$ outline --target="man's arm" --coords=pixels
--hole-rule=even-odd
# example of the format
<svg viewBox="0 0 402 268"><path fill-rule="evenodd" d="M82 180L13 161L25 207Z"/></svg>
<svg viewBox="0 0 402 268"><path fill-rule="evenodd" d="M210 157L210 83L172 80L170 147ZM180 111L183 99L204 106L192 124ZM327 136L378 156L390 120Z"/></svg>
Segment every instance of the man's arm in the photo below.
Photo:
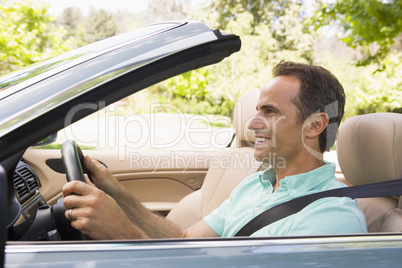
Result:
<svg viewBox="0 0 402 268"><path fill-rule="evenodd" d="M204 220L200 221L188 228L182 228L159 216L153 213L142 205L141 202L125 189L122 187L117 195L113 196L119 205L126 214L130 220L143 230L151 238L178 238L201 237L214 237L218 236L209 226Z"/></svg>
<svg viewBox="0 0 402 268"><path fill-rule="evenodd" d="M91 171L94 184L87 180L87 184L80 182L70 182L63 187L64 203L67 210L65 215L69 219L68 210L73 209L72 215L74 219L72 222L72 226L80 230L85 234L95 239L132 239L155 238L174 238L197 237L216 237L217 235L209 226L205 221L201 221L186 229L181 228L161 217L153 213L143 206L140 201L125 189L104 166L86 156L84 161L87 168Z"/></svg>

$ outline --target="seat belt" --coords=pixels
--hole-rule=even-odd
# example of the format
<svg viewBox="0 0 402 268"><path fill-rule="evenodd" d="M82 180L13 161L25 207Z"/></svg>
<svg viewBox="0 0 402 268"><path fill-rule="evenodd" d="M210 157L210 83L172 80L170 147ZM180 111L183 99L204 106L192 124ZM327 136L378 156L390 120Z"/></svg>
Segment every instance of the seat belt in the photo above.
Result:
<svg viewBox="0 0 402 268"><path fill-rule="evenodd" d="M344 187L320 192L296 198L273 207L268 209L254 218L243 227L238 232L235 236L249 236L260 229L270 224L300 211L312 202L325 197L344 197L357 198L380 197L398 196L402 195L402 179L388 181L348 187Z"/></svg>

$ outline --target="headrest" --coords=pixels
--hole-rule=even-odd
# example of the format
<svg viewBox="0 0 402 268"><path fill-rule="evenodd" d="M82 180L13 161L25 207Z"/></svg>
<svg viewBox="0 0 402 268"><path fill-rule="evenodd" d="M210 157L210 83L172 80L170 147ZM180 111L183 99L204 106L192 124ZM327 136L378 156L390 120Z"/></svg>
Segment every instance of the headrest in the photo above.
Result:
<svg viewBox="0 0 402 268"><path fill-rule="evenodd" d="M257 113L256 109L257 103L259 98L260 90L257 90L248 92L241 97L239 99L235 107L234 112L234 126L236 133L236 147L252 147L256 140L255 139L254 132L248 130L248 126L250 122L253 118L256 113Z"/></svg>
<svg viewBox="0 0 402 268"><path fill-rule="evenodd" d="M352 185L358 185L391 180L402 178L402 115L393 113L377 113L351 117L340 126L337 145L338 162L345 177Z"/></svg>

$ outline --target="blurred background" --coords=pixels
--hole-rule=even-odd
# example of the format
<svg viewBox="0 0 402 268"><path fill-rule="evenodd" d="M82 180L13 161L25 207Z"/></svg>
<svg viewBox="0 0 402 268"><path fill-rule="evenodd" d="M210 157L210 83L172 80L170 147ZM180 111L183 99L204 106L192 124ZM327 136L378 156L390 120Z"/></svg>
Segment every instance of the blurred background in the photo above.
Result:
<svg viewBox="0 0 402 268"><path fill-rule="evenodd" d="M242 42L242 50L231 57L216 65L188 72L155 85L133 97L122 100L114 111L116 115L129 113L149 113L149 107L143 103L167 103L175 105L188 114L231 116L237 99L247 91L259 89L270 79L272 67L283 59L320 65L328 69L338 77L346 90L347 100L345 118L358 114L377 112L391 112L402 113L402 0L194 0L115 0L111 1L13 0L0 0L0 76L66 51L153 23L169 20L192 19L202 21L211 28L240 35ZM231 124L226 119L217 127ZM166 112L161 104L160 113Z"/></svg>

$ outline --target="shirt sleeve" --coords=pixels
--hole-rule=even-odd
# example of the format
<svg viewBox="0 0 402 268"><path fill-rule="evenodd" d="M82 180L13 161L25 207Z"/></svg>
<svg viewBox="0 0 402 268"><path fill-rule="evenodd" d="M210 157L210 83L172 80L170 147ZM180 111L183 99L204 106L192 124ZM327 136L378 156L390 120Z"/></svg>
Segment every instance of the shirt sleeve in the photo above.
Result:
<svg viewBox="0 0 402 268"><path fill-rule="evenodd" d="M311 204L300 212L295 215L295 219L287 235L293 236L294 235L315 235L338 234L367 233L367 227L365 217L363 213L356 204L355 200L346 197L340 198L329 197L318 200Z"/></svg>
<svg viewBox="0 0 402 268"><path fill-rule="evenodd" d="M222 237L225 225L225 219L228 208L231 199L227 199L217 208L208 215L204 217L204 221L220 236Z"/></svg>

